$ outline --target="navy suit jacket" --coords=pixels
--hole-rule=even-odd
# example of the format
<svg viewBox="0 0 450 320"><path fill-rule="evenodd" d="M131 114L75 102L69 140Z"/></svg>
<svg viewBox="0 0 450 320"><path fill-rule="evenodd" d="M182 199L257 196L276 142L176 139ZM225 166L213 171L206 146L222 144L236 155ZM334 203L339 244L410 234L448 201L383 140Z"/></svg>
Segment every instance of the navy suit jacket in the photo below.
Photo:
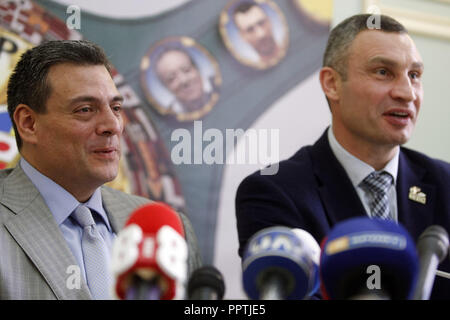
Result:
<svg viewBox="0 0 450 320"><path fill-rule="evenodd" d="M333 153L328 142L326 131L313 146L304 146L292 157L279 163L279 172L274 175L261 175L259 171L252 174L242 181L237 191L236 204L237 227L239 240L239 254L242 258L243 251L248 240L252 235L261 229L276 225L282 225L306 230L320 243L336 223L357 216L366 216L364 207L346 172ZM416 242L420 234L430 225L440 225L450 232L450 164L439 160L432 159L420 153L400 147L399 166L396 186L399 223L405 227ZM450 299L450 279L436 277L431 299ZM414 186L419 187L426 195L426 205L408 199L409 189ZM448 257L439 266L439 270L450 272L450 258Z"/></svg>

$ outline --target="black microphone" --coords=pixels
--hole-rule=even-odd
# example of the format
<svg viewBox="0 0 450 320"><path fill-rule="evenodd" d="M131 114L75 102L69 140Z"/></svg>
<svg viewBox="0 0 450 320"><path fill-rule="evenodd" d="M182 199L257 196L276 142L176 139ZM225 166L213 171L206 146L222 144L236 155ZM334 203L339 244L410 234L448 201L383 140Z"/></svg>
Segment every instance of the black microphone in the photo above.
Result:
<svg viewBox="0 0 450 320"><path fill-rule="evenodd" d="M417 247L420 261L419 276L417 286L415 290L413 299L418 300L428 300L431 294L438 265L438 264L444 260L449 249L449 241L448 234L445 229L437 225L432 225L425 230L419 237Z"/></svg>
<svg viewBox="0 0 450 320"><path fill-rule="evenodd" d="M192 274L189 280L188 285L188 300L222 300L224 295L225 289L225 285L223 277L219 270L213 266L205 266L195 270Z"/></svg>

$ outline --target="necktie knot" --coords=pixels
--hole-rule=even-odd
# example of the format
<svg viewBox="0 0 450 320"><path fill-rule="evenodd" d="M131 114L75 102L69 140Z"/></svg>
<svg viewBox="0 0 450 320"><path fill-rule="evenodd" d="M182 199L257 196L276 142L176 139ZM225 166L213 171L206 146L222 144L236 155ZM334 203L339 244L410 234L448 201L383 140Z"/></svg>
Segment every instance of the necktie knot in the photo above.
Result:
<svg viewBox="0 0 450 320"><path fill-rule="evenodd" d="M378 173L374 171L374 172L370 173L363 181L363 184L371 191L380 194L386 194L391 186L393 182L393 178L389 173L385 172Z"/></svg>
<svg viewBox="0 0 450 320"><path fill-rule="evenodd" d="M92 214L88 207L87 207L83 205L79 205L75 210L73 214L73 216L78 223L84 228L91 226L95 224Z"/></svg>

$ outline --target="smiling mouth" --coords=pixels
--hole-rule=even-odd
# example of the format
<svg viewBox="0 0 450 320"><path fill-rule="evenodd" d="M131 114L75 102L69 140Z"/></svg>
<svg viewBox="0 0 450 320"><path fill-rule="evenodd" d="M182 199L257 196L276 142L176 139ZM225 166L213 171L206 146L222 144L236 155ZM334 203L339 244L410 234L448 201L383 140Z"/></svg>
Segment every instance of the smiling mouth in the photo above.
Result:
<svg viewBox="0 0 450 320"><path fill-rule="evenodd" d="M388 111L383 114L384 120L392 126L398 129L403 129L409 126L413 123L413 119L414 115L412 111L406 110L396 109L398 110L392 110Z"/></svg>
<svg viewBox="0 0 450 320"><path fill-rule="evenodd" d="M387 116L392 118L401 120L405 120L409 118L413 119L414 117L414 112L411 110L407 108L399 107L393 107L383 113L383 116Z"/></svg>
<svg viewBox="0 0 450 320"><path fill-rule="evenodd" d="M99 151L93 151L96 153L111 153L117 151L115 150L103 150Z"/></svg>
<svg viewBox="0 0 450 320"><path fill-rule="evenodd" d="M94 154L103 158L103 157L110 158L115 157L118 153L118 149L114 148L103 148L101 149L92 150Z"/></svg>
<svg viewBox="0 0 450 320"><path fill-rule="evenodd" d="M399 118L409 118L410 116L411 115L407 112L390 112L392 113L388 113L385 115L392 116Z"/></svg>

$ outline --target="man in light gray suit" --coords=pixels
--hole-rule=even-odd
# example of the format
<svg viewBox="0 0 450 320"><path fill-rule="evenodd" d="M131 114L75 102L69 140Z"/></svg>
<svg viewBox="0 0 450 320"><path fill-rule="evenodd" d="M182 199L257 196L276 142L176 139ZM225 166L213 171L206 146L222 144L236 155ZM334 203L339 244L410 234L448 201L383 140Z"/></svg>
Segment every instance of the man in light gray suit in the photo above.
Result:
<svg viewBox="0 0 450 320"><path fill-rule="evenodd" d="M102 49L88 41L50 41L27 51L18 63L8 83L8 111L12 120L21 160L15 168L0 171L0 299L110 299L110 292L96 291L97 280L110 273L108 264L115 234L122 229L130 213L138 207L152 201L144 198L126 194L102 185L115 178L118 172L121 149L120 142L123 129L123 121L121 113L123 99L111 78L110 65ZM194 232L187 217L180 213L188 245L188 275L202 264ZM80 207L87 207L90 224L85 226L76 213ZM89 236L87 230L95 236L96 247L86 244L85 237ZM72 279L78 269L81 279L78 286ZM92 260L87 254L87 250L97 253Z"/></svg>

